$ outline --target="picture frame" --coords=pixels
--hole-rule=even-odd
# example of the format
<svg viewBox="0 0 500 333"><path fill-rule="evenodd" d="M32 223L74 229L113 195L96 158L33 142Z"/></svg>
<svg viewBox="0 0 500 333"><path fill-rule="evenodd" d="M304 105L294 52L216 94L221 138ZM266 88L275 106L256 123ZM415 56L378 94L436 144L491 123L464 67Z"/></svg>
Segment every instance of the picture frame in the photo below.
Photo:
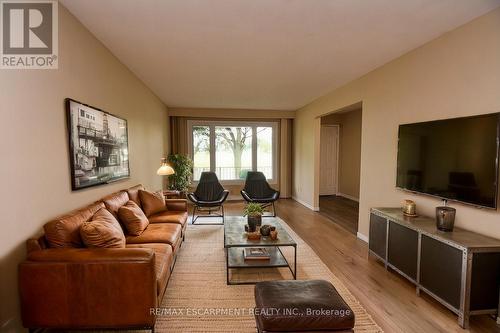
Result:
<svg viewBox="0 0 500 333"><path fill-rule="evenodd" d="M128 138L128 125L127 120L98 108L83 103L68 97L65 101L67 121L71 178L72 190L77 191L82 189L106 184L120 180L130 178Z"/></svg>

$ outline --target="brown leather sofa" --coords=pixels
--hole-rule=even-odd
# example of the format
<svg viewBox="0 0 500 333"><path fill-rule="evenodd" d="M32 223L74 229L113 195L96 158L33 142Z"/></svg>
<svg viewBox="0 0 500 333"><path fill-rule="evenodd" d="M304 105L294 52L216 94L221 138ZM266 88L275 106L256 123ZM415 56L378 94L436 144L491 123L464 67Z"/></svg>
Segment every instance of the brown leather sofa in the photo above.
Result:
<svg viewBox="0 0 500 333"><path fill-rule="evenodd" d="M28 258L19 265L19 287L23 325L31 331L40 328L67 329L154 329L156 318L152 309L160 305L178 253L185 235L187 224L187 207L186 200L178 199L166 199L166 210L149 217L149 226L138 236L126 235L126 248L85 248L79 233L81 224L91 219L98 210L104 207L115 216L119 208L130 200L141 206L139 191L144 186L138 185L112 194L92 204L59 217L45 224L43 236L27 240Z"/></svg>

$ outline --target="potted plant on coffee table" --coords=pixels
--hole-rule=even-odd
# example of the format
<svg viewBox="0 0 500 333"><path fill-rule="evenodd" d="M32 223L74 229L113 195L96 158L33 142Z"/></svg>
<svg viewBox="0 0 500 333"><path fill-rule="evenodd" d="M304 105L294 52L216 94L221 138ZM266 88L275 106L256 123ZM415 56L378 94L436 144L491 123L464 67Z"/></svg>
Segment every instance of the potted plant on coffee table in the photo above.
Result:
<svg viewBox="0 0 500 333"><path fill-rule="evenodd" d="M264 211L261 205L257 203L248 203L245 208L244 211L244 216L247 216L248 226L250 232L256 231L256 227L261 225L262 221L262 216L264 212Z"/></svg>

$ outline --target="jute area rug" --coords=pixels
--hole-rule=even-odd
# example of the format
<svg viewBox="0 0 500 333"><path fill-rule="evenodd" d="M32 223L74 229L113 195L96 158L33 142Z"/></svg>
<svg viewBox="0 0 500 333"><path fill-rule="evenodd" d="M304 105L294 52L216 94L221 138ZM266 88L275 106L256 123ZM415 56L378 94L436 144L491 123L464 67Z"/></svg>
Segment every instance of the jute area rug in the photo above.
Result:
<svg viewBox="0 0 500 333"><path fill-rule="evenodd" d="M223 246L223 226L203 225L189 225L185 241L181 249L163 301L162 306L159 310L160 314L157 319L156 332L241 332L256 333L255 319L252 310L255 306L254 299L254 285L226 285L225 253ZM355 313L356 323L355 332L382 332L382 330L344 285L326 266L309 246L292 231L288 226L283 225L298 244L297 256L298 268L297 279L323 279L331 282L349 305ZM292 273L286 268L248 269L236 271L232 275L232 279L257 280L290 279ZM293 249L283 248L284 254L293 261Z"/></svg>

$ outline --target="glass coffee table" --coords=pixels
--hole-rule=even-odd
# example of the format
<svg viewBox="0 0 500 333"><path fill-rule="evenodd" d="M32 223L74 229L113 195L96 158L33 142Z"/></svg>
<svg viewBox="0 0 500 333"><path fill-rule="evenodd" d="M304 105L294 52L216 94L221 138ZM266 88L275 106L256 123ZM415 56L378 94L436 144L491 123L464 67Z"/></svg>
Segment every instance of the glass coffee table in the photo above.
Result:
<svg viewBox="0 0 500 333"><path fill-rule="evenodd" d="M297 276L297 244L295 241L283 227L281 223L281 219L277 217L263 217L262 224L274 226L278 232L278 239L273 240L269 237L262 237L258 240L248 240L244 228L247 223L247 218L239 216L227 216L224 226L224 244L226 255L226 276L228 285L249 284L254 284L260 281L232 281L230 278L230 269L266 268L287 267L295 280ZM270 255L270 259L266 260L244 260L243 249L250 247L266 247ZM294 247L294 255L293 268L289 261L281 251L281 247Z"/></svg>

